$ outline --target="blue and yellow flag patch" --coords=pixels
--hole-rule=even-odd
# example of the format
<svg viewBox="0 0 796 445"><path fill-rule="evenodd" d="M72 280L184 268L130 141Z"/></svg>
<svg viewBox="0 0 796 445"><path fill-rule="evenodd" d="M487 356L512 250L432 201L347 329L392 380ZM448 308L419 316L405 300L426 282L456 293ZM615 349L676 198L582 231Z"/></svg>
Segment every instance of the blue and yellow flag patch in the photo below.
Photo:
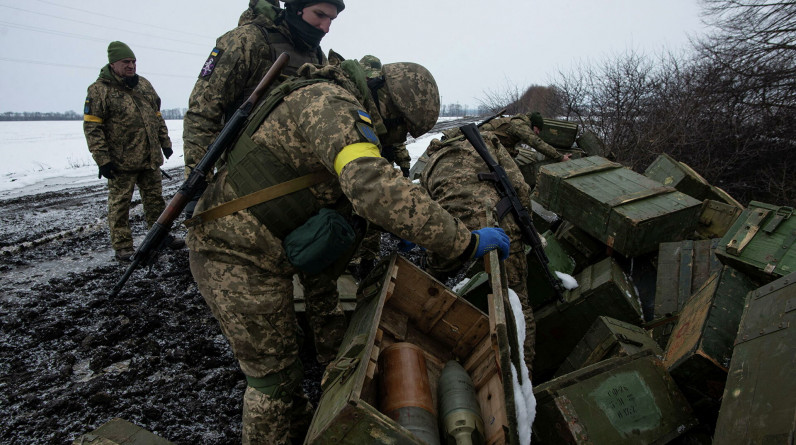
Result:
<svg viewBox="0 0 796 445"><path fill-rule="evenodd" d="M358 110L357 113L359 118L364 122L370 125L372 125L372 120L369 114L362 110Z"/></svg>
<svg viewBox="0 0 796 445"><path fill-rule="evenodd" d="M91 102L90 98L87 97L85 101L84 108L84 114L91 114L91 110L90 106Z"/></svg>

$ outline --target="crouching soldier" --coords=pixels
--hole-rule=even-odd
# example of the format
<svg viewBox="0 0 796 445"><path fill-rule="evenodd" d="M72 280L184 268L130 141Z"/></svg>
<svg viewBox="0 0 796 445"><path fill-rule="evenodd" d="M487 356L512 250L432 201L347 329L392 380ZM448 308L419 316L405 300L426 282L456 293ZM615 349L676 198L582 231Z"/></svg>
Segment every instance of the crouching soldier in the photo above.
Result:
<svg viewBox="0 0 796 445"><path fill-rule="evenodd" d="M476 258L497 247L507 257L510 243L502 229L488 228L472 231L431 199L424 190L408 181L379 154L383 144L400 144L408 132L416 137L428 131L438 119L439 93L432 75L422 66L411 63L384 64L381 76L368 81L357 61L345 61L339 66L303 65L297 78L284 83L267 97L236 144L227 152L227 160L195 207L204 222L189 231L190 267L201 292L228 339L247 381L243 404L243 443L281 444L302 440L307 430L307 400L301 388L302 368L298 355L297 326L293 305L293 274L300 270L308 274L335 274L344 269L361 233L355 214L405 238L452 259ZM292 179L300 184L294 191L229 214L206 219L201 216L229 201Z"/></svg>

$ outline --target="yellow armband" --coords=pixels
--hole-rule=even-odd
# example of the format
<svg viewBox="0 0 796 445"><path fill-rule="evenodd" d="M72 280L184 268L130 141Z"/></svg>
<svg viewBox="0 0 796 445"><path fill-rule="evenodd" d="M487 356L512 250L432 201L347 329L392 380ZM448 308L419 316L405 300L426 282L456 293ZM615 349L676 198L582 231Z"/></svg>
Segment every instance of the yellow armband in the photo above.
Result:
<svg viewBox="0 0 796 445"><path fill-rule="evenodd" d="M334 166L336 172L339 176L343 168L347 164L355 159L362 157L381 157L379 148L375 144L367 142L361 142L346 146L338 153L335 159Z"/></svg>
<svg viewBox="0 0 796 445"><path fill-rule="evenodd" d="M103 119L99 117L91 115L85 114L84 117L84 121L87 122L102 123L103 121Z"/></svg>

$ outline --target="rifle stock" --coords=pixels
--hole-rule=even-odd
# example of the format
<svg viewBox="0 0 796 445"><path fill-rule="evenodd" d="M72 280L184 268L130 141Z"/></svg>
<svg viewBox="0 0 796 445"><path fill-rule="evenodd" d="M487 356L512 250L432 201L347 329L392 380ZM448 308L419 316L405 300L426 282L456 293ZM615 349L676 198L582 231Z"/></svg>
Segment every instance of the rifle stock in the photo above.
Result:
<svg viewBox="0 0 796 445"><path fill-rule="evenodd" d="M238 135L245 125L252 110L280 74L289 61L288 53L282 53L274 62L252 93L227 122L217 137L209 146L207 152L189 175L151 228L133 256L130 264L122 277L112 289L109 298L115 297L120 291L135 269L142 264L148 264L156 251L160 250L164 241L169 233L173 223L179 216L193 196L203 191L207 185L205 178L209 174L225 151L236 139Z"/></svg>
<svg viewBox="0 0 796 445"><path fill-rule="evenodd" d="M501 199L501 203L507 202L512 213L522 233L523 241L531 247L531 251L542 266L545 276L551 285L558 299L563 302L563 285L560 279L553 275L548 268L549 259L544 251L541 240L533 224L530 214L521 202L518 195L506 173L504 168L493 159L476 125L471 123L460 127L462 133L489 167L490 173L486 174L482 173L478 175L480 180L488 180L493 182Z"/></svg>

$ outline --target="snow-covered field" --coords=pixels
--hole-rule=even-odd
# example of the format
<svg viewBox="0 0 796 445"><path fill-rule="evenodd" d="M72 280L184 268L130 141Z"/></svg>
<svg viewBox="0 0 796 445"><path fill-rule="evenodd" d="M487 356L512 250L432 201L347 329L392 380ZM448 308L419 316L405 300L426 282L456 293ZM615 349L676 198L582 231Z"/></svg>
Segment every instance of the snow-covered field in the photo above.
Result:
<svg viewBox="0 0 796 445"><path fill-rule="evenodd" d="M107 181L97 178L97 167L88 150L82 128L82 121L14 121L0 123L0 197L5 197L26 195L76 186L83 186ZM167 123L175 154L165 162L163 169L170 169L183 166L182 120L168 120ZM420 157L432 138L439 137L441 133L430 133L413 141L407 146L413 161ZM440 121L456 119L457 118L441 118Z"/></svg>

